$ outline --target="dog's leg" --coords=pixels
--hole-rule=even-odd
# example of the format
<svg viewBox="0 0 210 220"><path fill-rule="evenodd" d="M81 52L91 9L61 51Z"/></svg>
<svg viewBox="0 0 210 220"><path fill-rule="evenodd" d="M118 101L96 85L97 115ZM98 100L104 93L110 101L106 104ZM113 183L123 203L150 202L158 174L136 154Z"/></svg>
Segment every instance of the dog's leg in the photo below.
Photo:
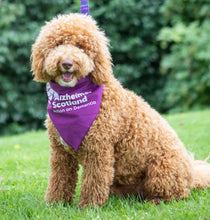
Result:
<svg viewBox="0 0 210 220"><path fill-rule="evenodd" d="M149 165L146 174L144 182L144 197L147 201L156 203L157 200L168 201L173 199L177 200L182 199L188 197L190 191L190 187L192 180L193 173L192 172L192 168L190 164L186 161L175 159L161 161L160 157L155 163Z"/></svg>
<svg viewBox="0 0 210 220"><path fill-rule="evenodd" d="M96 206L96 205L100 206L104 204L109 195L110 187L112 183L113 179L114 169L114 160L113 151L104 146L100 146L102 145L100 144L96 147L101 150L99 150L90 152L87 153L84 164L83 165L83 170L81 190L80 203L81 206L89 206L87 205Z"/></svg>
<svg viewBox="0 0 210 220"><path fill-rule="evenodd" d="M56 147L51 149L50 159L51 173L49 179L49 181L46 194L44 199L48 202L52 202L64 201L71 202L72 198L75 193L75 189L78 177L77 172L79 168L77 161L68 153L61 147Z"/></svg>

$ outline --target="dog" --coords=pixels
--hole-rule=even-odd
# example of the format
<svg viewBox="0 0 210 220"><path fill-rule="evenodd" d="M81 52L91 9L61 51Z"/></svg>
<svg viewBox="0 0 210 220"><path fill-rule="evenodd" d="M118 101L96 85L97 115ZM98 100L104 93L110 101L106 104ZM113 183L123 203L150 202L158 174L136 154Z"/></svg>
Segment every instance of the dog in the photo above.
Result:
<svg viewBox="0 0 210 220"><path fill-rule="evenodd" d="M81 187L81 192L79 204L83 206L99 206L104 205L110 194L118 196L136 195L147 201L154 202L177 200L189 197L190 189L197 188L202 189L210 185L210 164L202 161L195 161L189 154L175 132L163 118L140 97L131 91L124 89L120 83L114 76L112 70L112 60L109 50L109 42L104 33L97 25L96 21L90 16L74 13L66 15L60 15L54 18L43 26L35 42L32 46L31 67L35 81L47 83L49 113L45 122L48 132L51 149L50 154L50 162L51 170L45 200L52 203L62 201L71 203L74 197L76 184L78 180L79 163L83 168ZM74 89L82 86L91 85L84 91ZM76 110L81 110L85 116L77 115ZM90 124L86 127L86 122L91 114ZM56 116L61 117L58 123L54 120ZM67 92L60 95L59 90ZM61 134L63 128L65 135ZM75 91L69 93L66 91ZM81 134L82 137L77 140Z"/></svg>

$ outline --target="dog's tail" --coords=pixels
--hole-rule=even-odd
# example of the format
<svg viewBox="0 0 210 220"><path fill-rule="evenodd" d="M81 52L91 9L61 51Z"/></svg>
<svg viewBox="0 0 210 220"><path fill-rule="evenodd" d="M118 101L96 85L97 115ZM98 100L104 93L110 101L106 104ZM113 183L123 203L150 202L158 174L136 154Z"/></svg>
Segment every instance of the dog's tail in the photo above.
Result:
<svg viewBox="0 0 210 220"><path fill-rule="evenodd" d="M193 161L194 171L194 179L191 187L194 188L203 189L207 187L210 187L210 163L207 162L210 156L209 157L204 160L206 161L195 160Z"/></svg>

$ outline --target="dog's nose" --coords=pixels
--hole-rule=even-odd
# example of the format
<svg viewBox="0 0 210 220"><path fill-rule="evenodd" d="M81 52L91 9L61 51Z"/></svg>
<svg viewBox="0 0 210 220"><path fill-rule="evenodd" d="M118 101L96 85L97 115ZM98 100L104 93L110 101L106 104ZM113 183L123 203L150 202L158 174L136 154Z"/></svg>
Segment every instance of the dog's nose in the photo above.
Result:
<svg viewBox="0 0 210 220"><path fill-rule="evenodd" d="M62 61L62 66L65 70L69 70L73 65L73 61L69 60L66 60Z"/></svg>

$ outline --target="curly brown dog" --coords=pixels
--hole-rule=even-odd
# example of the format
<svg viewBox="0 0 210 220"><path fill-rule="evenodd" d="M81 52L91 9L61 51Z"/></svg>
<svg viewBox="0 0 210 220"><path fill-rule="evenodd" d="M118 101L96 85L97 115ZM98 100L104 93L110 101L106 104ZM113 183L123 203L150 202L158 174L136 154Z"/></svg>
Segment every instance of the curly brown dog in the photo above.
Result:
<svg viewBox="0 0 210 220"><path fill-rule="evenodd" d="M50 202L66 201L71 202L75 193L75 189L78 178L77 172L81 163L83 169L80 202L80 206L97 205L103 205L111 192L115 195L138 195L149 201L169 201L173 199L180 199L188 197L191 188L204 188L210 185L210 166L207 162L196 161L189 155L175 132L162 117L141 98L132 92L123 88L112 72L112 61L108 47L109 42L94 20L89 16L78 14L71 14L67 15L60 15L49 22L43 27L32 48L32 70L36 81L43 82L53 82L63 87L74 88L80 80L88 76L95 85L103 85L103 93L99 113L81 143L78 152L64 142L49 116L46 121L51 147L50 163L51 171L45 199Z"/></svg>

